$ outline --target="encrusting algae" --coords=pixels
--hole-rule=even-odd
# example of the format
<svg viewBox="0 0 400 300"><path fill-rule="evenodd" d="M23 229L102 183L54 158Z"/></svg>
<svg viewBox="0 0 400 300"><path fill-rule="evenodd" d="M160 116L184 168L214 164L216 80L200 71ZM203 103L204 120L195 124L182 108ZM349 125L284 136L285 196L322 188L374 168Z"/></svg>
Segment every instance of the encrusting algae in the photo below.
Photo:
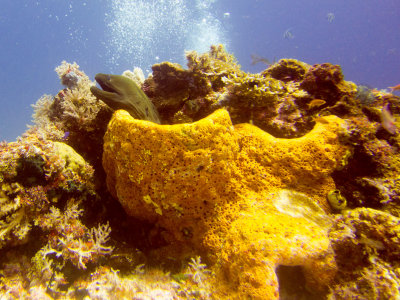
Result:
<svg viewBox="0 0 400 300"><path fill-rule="evenodd" d="M390 113L390 128L399 128L400 98L383 91L370 90L345 80L339 66L327 63L311 65L292 59L281 59L257 75L244 72L234 57L219 46L212 46L208 53L187 52L188 68L169 62L154 64L152 74L146 78L138 68L122 75L100 75L101 92L77 64L64 62L56 70L64 87L56 96L44 95L34 106L34 125L16 142L0 144L0 299L110 299L114 298L159 299L369 299L397 297L400 284L399 194L400 190L400 137L397 130L390 130L382 117L382 109ZM116 84L109 86L104 83L113 78L118 79Z"/></svg>

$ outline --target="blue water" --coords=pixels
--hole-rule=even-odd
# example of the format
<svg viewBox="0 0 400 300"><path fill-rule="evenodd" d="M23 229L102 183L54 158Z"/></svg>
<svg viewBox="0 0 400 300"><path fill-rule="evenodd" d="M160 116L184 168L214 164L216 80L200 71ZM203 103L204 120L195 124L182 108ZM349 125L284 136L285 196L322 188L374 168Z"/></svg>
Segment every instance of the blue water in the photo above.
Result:
<svg viewBox="0 0 400 300"><path fill-rule="evenodd" d="M258 0L195 0L191 1L177 0L106 0L86 1L82 0L64 1L54 0L34 1L2 0L0 14L0 140L12 141L24 132L31 119L32 111L31 105L44 94L56 94L62 87L54 70L63 60L76 61L92 79L96 73L119 73L137 66L149 72L151 64L166 60L185 64L184 50L207 51L210 44L223 43L238 59L244 70L251 72L260 72L265 66L251 64L250 54L256 54L272 61L285 57L296 58L311 64L329 62L341 65L346 79L380 89L400 83L400 6L397 0L339 0L335 1L307 0ZM286 30L291 32L291 38L283 38ZM333 13L334 18L331 23L326 16Z"/></svg>

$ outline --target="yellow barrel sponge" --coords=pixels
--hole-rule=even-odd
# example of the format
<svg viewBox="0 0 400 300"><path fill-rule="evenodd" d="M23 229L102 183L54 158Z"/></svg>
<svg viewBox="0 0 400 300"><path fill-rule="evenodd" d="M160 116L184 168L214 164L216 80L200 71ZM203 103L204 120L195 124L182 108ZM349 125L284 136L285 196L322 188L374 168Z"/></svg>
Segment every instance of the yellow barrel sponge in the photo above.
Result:
<svg viewBox="0 0 400 300"><path fill-rule="evenodd" d="M275 299L277 288L276 280L270 277L272 288L265 287L267 281L264 276L270 276L278 264L301 264L309 272L315 266L315 273L307 282L316 281L321 285L327 285L332 276L334 264L326 234L325 212L330 210L325 195L336 187L330 175L340 165L347 148L339 143L338 135L344 126L344 121L332 115L319 120L313 130L303 137L294 139L279 139L250 124L232 125L228 112L222 109L199 121L187 124L161 125L142 120L136 120L123 110L116 111L108 127L104 140L103 166L107 174L107 187L120 202L129 215L155 223L167 230L169 241L183 243L207 254L209 261L215 263L216 272L224 270L224 276L234 279L234 283L224 285L222 279L216 284L222 291L225 287L239 293L238 297L250 296L262 299ZM259 250L268 245L268 250L248 261L247 255L254 249ZM283 196L291 199L285 202L273 200ZM308 215L299 213L308 205ZM286 208L291 206L298 206L292 210ZM243 275L248 279L237 278ZM293 252L299 253L291 258Z"/></svg>
<svg viewBox="0 0 400 300"><path fill-rule="evenodd" d="M221 205L228 199L236 198L235 192L236 185L230 183L235 174L234 162L240 150L232 123L226 111L220 110L210 116L195 123L172 125L158 125L154 123L134 119L122 109L116 112L108 126L104 141L103 165L107 175L107 186L110 191L121 203L128 214L152 222L158 221L162 226L171 229L171 233L177 240L194 242L192 239L202 239L210 221L216 214L216 206Z"/></svg>

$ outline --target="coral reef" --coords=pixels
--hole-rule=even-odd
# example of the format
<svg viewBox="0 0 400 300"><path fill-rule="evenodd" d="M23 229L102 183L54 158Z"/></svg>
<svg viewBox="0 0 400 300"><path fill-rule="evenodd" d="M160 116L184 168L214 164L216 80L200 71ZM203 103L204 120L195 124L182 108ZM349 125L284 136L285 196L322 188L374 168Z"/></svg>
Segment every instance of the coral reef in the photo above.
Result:
<svg viewBox="0 0 400 300"><path fill-rule="evenodd" d="M78 209L78 203L93 202L97 198L94 186L94 172L92 167L78 154L69 146L63 143L43 139L33 134L26 134L16 142L3 145L0 150L0 183L1 187L0 240L1 250L5 253L13 253L13 248L23 245L18 252L31 255L33 264L29 267L30 277L44 284L51 284L54 280L54 286L47 289L55 292L68 282L63 272L69 268L68 261L78 268L86 269L86 264L96 262L99 257L109 254L112 247L105 245L110 229L107 225L101 225L97 228L90 229L81 223L80 217L83 213L83 209ZM7 278L2 278L2 286L8 288ZM7 263L6 258L2 258L1 264ZM11 267L13 262L8 262Z"/></svg>
<svg viewBox="0 0 400 300"><path fill-rule="evenodd" d="M34 106L33 124L17 142L0 144L0 299L105 299L134 297L141 299L386 299L399 297L400 138L399 131L400 98L390 93L345 81L340 67L327 63L312 65L293 59L283 59L268 65L259 75L244 72L234 57L217 44L206 53L187 52L187 69L168 61L152 66L153 73L146 78L139 68L124 72L123 77L109 74L100 80L106 96L119 88L103 84L113 75L129 85L143 101L133 119L127 111L111 109L92 94L95 85L76 64L63 61L56 71L64 88L56 96L44 95ZM146 109L154 105L161 121L154 123Z"/></svg>
<svg viewBox="0 0 400 300"><path fill-rule="evenodd" d="M279 63L275 63L261 73L266 77L270 76L273 78L286 82L290 81L294 81L298 82L302 80L307 72L311 67L305 63L299 61L294 59L280 59Z"/></svg>
<svg viewBox="0 0 400 300"><path fill-rule="evenodd" d="M244 123L251 123L276 137L288 138L299 137L311 130L315 123L314 118L320 110L309 110L307 104L316 99L323 99L327 104L323 108L329 105L334 106L340 99L353 96L356 91L356 86L352 83L344 81L340 67L327 64L311 66L293 59L283 59L276 63L260 74L250 74L242 71L233 56L229 54L220 45L211 47L210 52L200 55L194 52L187 52L188 70L184 70L181 66L167 62L159 64L153 66L153 75L144 81L143 88L146 93L155 104L161 116L163 123L171 124L196 121L208 115L217 109L225 107L230 114L233 124Z"/></svg>
<svg viewBox="0 0 400 300"><path fill-rule="evenodd" d="M17 244L25 240L34 220L49 210L51 206L77 191L88 194L94 194L93 177L93 170L72 148L67 145L39 139L34 135L29 135L16 142L10 143L0 149L0 169L1 199L2 207L0 225L1 223L1 246ZM73 168L75 161L80 162L79 169ZM64 156L60 155L61 146L64 150Z"/></svg>
<svg viewBox="0 0 400 300"><path fill-rule="evenodd" d="M55 70L59 77L62 85L63 85L72 90L80 85L83 86L85 81L87 82L88 78L83 72L79 70L79 65L75 62L71 64L65 61L62 61L60 66L56 67Z"/></svg>
<svg viewBox="0 0 400 300"><path fill-rule="evenodd" d="M277 137L284 138L293 138L302 136L311 130L321 116L336 115L346 120L348 130L341 141L351 146L341 170L337 170L333 176L338 189L347 200L349 207L366 206L378 208L394 202L398 202L399 182L396 175L400 172L398 160L399 135L388 132L381 120L384 107L389 107L390 113L395 115L400 112L398 97L388 93L356 85L351 82L345 81L340 66L327 63L311 66L293 59L282 59L259 74L249 74L242 71L233 57L224 50L222 46L213 46L209 53L199 55L194 52L187 53L188 69L184 69L178 65L167 62L155 65L153 69L154 73L143 83L143 89L159 110L162 121L167 124L184 123L198 120L223 107L228 110L233 124L250 123ZM392 128L399 128L398 119L393 118Z"/></svg>
<svg viewBox="0 0 400 300"><path fill-rule="evenodd" d="M108 267L97 270L90 283L84 270L93 270L96 265L104 263L107 256L113 266L118 266L126 272L140 266L140 255L137 249L124 246L124 241L118 245L118 249L110 245L111 227L108 222L120 224L122 211L115 204L110 204L105 185L94 185L103 180L102 169L98 165L102 150L102 138L112 110L95 99L89 90L93 84L77 65L64 62L56 70L62 82L67 88L59 92L57 96L44 95L34 106L34 124L17 142L0 144L0 201L2 205L0 224L2 258L0 262L0 297L5 299L28 298L51 299L55 298L76 299L86 295L98 299L108 299L117 293L126 296L135 293L144 297L173 297L177 299L194 296L203 299L209 298L211 293L207 271L199 258L188 264L188 270L178 283L170 275L159 270L138 273L136 278L127 278ZM125 227L121 226L113 238L118 240ZM136 70L133 74L136 79L140 81L140 72ZM107 283L98 288L99 279ZM85 159L91 162L95 170L89 165ZM137 230L143 231L143 226Z"/></svg>
<svg viewBox="0 0 400 300"><path fill-rule="evenodd" d="M212 276L210 272L198 258L192 260L181 274L173 276L158 269L149 268L139 265L128 274L124 274L107 266L99 266L88 276L83 275L80 279L76 280L72 285L68 285L61 272L46 273L51 278L51 284L45 284L37 280L37 274L28 271L36 268L26 257L19 258L9 257L16 262L7 264L0 280L0 295L5 299L81 299L129 299L133 296L137 299L191 299L195 298L200 300L213 299L213 294L209 283Z"/></svg>
<svg viewBox="0 0 400 300"><path fill-rule="evenodd" d="M107 124L111 117L112 111L104 102L96 100L95 96L91 93L90 89L94 84L85 73L81 71L76 63L71 64L64 61L56 69L61 81L66 87L55 96L45 95L38 100L34 106L34 112L33 117L34 125L30 127L28 132L42 138L65 143L71 146L86 160L93 165L96 171L101 170L102 137L105 132Z"/></svg>

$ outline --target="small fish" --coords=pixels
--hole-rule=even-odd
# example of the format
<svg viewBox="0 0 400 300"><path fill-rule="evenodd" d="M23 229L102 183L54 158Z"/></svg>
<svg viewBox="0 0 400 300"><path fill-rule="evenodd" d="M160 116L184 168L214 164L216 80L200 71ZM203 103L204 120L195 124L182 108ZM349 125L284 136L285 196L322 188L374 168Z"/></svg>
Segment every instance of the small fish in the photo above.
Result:
<svg viewBox="0 0 400 300"><path fill-rule="evenodd" d="M336 16L332 13L328 13L326 16L326 18L330 24L331 23L334 21L335 17Z"/></svg>
<svg viewBox="0 0 400 300"><path fill-rule="evenodd" d="M293 39L294 37L293 33L292 32L290 27L289 29L288 29L284 32L283 37L286 39Z"/></svg>
<svg viewBox="0 0 400 300"><path fill-rule="evenodd" d="M308 102L308 109L311 109L322 106L323 105L327 102L326 101L321 99L316 99L312 100L309 104Z"/></svg>
<svg viewBox="0 0 400 300"><path fill-rule="evenodd" d="M70 134L70 133L68 130L66 133L65 131L64 137L63 135L62 140L67 140Z"/></svg>
<svg viewBox="0 0 400 300"><path fill-rule="evenodd" d="M395 119L390 112L389 108L389 104L387 104L382 108L380 118L381 116L381 124L383 128L387 131L392 134L396 134L397 132L397 128L395 124Z"/></svg>
<svg viewBox="0 0 400 300"><path fill-rule="evenodd" d="M400 91L400 84L397 85L392 87L388 87L391 91L390 90L391 93L395 91Z"/></svg>
<svg viewBox="0 0 400 300"><path fill-rule="evenodd" d="M313 119L315 122L318 122L322 124L329 124L329 121L323 116L321 117L317 117Z"/></svg>
<svg viewBox="0 0 400 300"><path fill-rule="evenodd" d="M271 65L271 62L267 59L263 57L261 57L256 54L251 54L251 65L254 65L260 63L260 62L266 64L267 66Z"/></svg>

